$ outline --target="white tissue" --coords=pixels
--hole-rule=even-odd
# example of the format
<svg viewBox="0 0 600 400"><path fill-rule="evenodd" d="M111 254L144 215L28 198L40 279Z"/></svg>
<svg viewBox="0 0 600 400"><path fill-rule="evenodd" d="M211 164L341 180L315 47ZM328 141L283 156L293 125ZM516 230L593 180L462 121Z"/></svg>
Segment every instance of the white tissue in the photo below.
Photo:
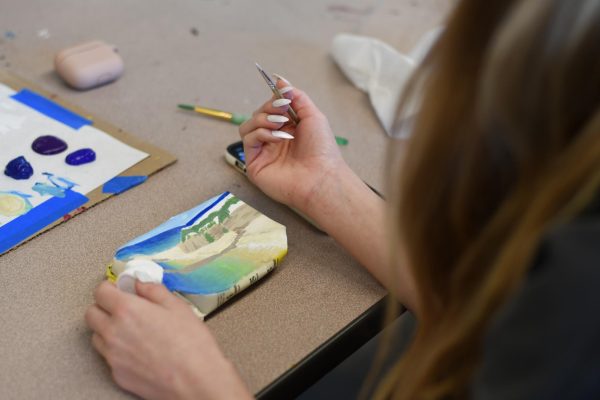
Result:
<svg viewBox="0 0 600 400"><path fill-rule="evenodd" d="M381 123L388 135L394 135L392 128L396 115L398 104L403 90L415 67L422 59L440 33L439 28L425 35L415 47L409 56L401 53L382 41L369 37L350 34L339 34L334 38L331 52L334 59L340 68L352 83L360 89L368 93L372 105Z"/></svg>
<svg viewBox="0 0 600 400"><path fill-rule="evenodd" d="M124 270L117 278L116 285L120 290L134 294L136 294L135 285L135 281L138 280L144 283L162 283L163 276L164 272L162 267L156 263L150 260L134 259L127 262Z"/></svg>

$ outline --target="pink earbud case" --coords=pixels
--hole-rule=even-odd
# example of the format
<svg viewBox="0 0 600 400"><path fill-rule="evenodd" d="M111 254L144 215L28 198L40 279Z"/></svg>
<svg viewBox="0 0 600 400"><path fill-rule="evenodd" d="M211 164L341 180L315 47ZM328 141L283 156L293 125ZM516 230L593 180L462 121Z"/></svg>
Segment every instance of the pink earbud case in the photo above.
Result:
<svg viewBox="0 0 600 400"><path fill-rule="evenodd" d="M57 73L72 87L83 90L92 88L115 80L122 75L124 68L123 61L117 52L115 47L107 44L101 41L91 41L62 50L56 54L54 62Z"/></svg>

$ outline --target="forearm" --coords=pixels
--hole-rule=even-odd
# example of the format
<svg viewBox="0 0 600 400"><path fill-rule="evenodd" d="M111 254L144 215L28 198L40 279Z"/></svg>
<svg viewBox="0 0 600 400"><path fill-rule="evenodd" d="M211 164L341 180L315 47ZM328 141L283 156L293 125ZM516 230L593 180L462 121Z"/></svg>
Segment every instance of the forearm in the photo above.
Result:
<svg viewBox="0 0 600 400"><path fill-rule="evenodd" d="M218 364L214 366L215 376L209 378L211 385L207 385L206 382L202 382L202 378L195 375L202 368L198 367L190 370L191 374L182 378L176 398L183 400L212 399L224 399L251 400L255 398L250 392L239 376L238 372L232 363L222 358L217 358Z"/></svg>
<svg viewBox="0 0 600 400"><path fill-rule="evenodd" d="M306 214L356 258L381 284L394 293L403 304L410 308L414 305L414 286L401 249L397 249L400 261L391 268L391 247L400 245L393 242L388 233L388 225L386 221L386 203L369 188L350 168L345 165L341 170L327 176L310 197L304 210Z"/></svg>

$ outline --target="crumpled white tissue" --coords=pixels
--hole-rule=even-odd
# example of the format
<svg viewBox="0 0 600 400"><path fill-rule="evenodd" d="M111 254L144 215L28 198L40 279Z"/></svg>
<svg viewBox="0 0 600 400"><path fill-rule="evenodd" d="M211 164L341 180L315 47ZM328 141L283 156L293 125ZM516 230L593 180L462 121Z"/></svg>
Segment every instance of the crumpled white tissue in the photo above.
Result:
<svg viewBox="0 0 600 400"><path fill-rule="evenodd" d="M331 52L333 58L344 73L352 83L360 89L368 93L372 105L381 123L388 135L395 135L392 130L401 94L415 67L420 62L439 34L438 28L423 37L409 55L402 54L389 45L377 39L369 37L344 33L336 35L333 40Z"/></svg>
<svg viewBox="0 0 600 400"><path fill-rule="evenodd" d="M135 283L136 279L144 283L162 283L164 270L161 266L151 260L141 259L134 259L127 262L125 266L125 270L117 277L116 286L121 290L129 293L136 294Z"/></svg>

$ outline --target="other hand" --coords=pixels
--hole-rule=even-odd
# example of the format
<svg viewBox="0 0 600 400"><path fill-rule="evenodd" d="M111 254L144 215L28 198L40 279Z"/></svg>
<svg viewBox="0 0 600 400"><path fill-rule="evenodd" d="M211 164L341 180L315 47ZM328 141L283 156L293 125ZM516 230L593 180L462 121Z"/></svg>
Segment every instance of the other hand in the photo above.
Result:
<svg viewBox="0 0 600 400"><path fill-rule="evenodd" d="M102 282L94 292L96 303L88 308L85 316L86 322L93 331L92 343L95 348L108 362L114 379L119 386L146 399L194 399L252 398L231 363L225 358L207 327L192 311L188 305L168 291L163 285L135 282L138 296L123 292L108 282Z"/></svg>

